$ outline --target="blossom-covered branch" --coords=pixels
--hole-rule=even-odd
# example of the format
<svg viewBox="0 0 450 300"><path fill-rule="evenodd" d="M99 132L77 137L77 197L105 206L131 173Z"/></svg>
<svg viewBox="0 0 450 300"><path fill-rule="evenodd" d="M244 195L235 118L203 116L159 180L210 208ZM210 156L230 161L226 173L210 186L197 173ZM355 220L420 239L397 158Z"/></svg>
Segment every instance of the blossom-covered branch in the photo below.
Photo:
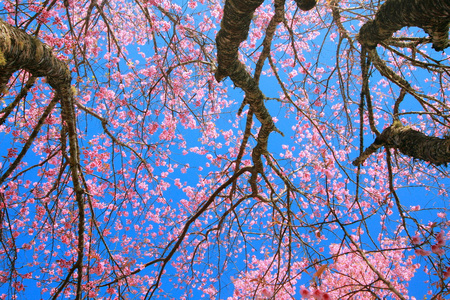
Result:
<svg viewBox="0 0 450 300"><path fill-rule="evenodd" d="M77 269L78 273L77 282L76 299L81 299L82 295L82 290L84 243L84 236L85 226L83 189L79 177L79 151L76 127L76 121L73 98L74 92L71 86L72 77L69 69L66 64L55 57L49 47L36 38L26 33L25 31L17 29L0 19L0 91L6 92L8 80L15 71L24 69L29 72L35 77L45 77L50 86L56 91L54 98L47 108L25 147L17 158L14 163L18 164L23 157L40 130L43 123L58 101L61 103L61 113L62 121L67 128L69 141L70 163L73 186L79 215L78 220L78 258L72 269ZM3 181L9 175L6 172L2 177ZM68 277L61 286L64 287L68 282ZM16 167L7 169L9 173Z"/></svg>

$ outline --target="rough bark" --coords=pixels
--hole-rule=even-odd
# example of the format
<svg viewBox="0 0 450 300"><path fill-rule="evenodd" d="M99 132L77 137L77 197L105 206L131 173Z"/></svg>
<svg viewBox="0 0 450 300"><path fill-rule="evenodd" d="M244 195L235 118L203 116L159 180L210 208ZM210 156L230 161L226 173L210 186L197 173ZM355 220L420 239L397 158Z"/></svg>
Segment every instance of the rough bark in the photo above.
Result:
<svg viewBox="0 0 450 300"><path fill-rule="evenodd" d="M238 52L240 43L246 39L248 35L249 28L254 11L263 3L263 0L227 0L225 3L223 18L221 22L221 28L216 37L218 69L215 74L216 81L220 81L229 76L236 86L242 88L245 93L245 98L244 103L249 104L256 117L261 123L261 127L257 139L258 144L253 148L252 157L255 168L258 172L262 172L262 166L261 155L265 153L267 148L267 144L270 133L276 129L271 116L264 104L264 96L259 87L258 83L252 75L247 71L245 66L238 58Z"/></svg>
<svg viewBox="0 0 450 300"><path fill-rule="evenodd" d="M29 35L24 31L7 24L4 20L0 19L0 91L6 90L8 81L14 72L22 69L31 73L33 77L45 77L47 82L56 92L54 97L58 99L61 103L62 111L62 120L68 128L69 132L69 136L72 172L77 174L78 164L78 148L76 130L76 122L73 101L73 90L71 86L72 77L69 69L66 64L55 57L50 48L35 37ZM78 181L78 176L75 176L74 181Z"/></svg>
<svg viewBox="0 0 450 300"><path fill-rule="evenodd" d="M364 24L360 30L358 39L361 44L370 48L374 48L383 41L391 37L393 33L404 27L416 26L421 28L431 36L433 48L438 52L449 46L448 41L448 35L450 19L450 1L444 0L387 0L380 8L376 14L375 19Z"/></svg>
<svg viewBox="0 0 450 300"><path fill-rule="evenodd" d="M52 53L51 49L46 45L34 37L29 35L24 31L13 27L0 19L0 90L5 90L7 82L13 73L18 70L23 69L30 72L35 77L46 77L47 81L55 90L59 90L66 85L70 87L71 79L71 75L69 70L65 63L57 59ZM70 95L64 95L67 97Z"/></svg>
<svg viewBox="0 0 450 300"><path fill-rule="evenodd" d="M226 0L224 8L224 14L221 23L221 28L216 37L218 68L216 72L215 77L218 82L229 76L238 87L249 86L253 87L256 83L245 69L245 66L238 60L238 50L241 42L247 39L250 24L255 10L263 3L263 0L246 0L242 1L234 0Z"/></svg>
<svg viewBox="0 0 450 300"><path fill-rule="evenodd" d="M450 138L444 138L444 139L432 136L428 136L407 126L404 126L397 120L390 126L383 131L375 140L373 144L368 147L360 157L353 161L353 165L357 166L363 163L369 156L380 148L383 147L398 149L402 153L408 156L431 163L435 165L440 165L450 163Z"/></svg>

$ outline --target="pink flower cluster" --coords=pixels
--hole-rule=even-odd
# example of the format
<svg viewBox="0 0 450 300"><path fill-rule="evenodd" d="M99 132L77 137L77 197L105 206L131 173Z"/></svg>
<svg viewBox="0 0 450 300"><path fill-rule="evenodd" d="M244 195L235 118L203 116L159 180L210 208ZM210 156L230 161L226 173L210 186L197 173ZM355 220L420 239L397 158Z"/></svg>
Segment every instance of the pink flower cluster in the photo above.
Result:
<svg viewBox="0 0 450 300"><path fill-rule="evenodd" d="M444 231L440 231L436 236L436 244L435 244L431 246L431 251L425 250L420 248L415 250L416 255L423 256L427 256L433 253L438 255L441 256L445 254L445 250L442 248L445 244L446 238ZM415 235L412 239L412 244L417 245L421 243L419 235Z"/></svg>
<svg viewBox="0 0 450 300"><path fill-rule="evenodd" d="M301 286L300 291L300 293L302 297L307 299L324 300L330 300L332 299L330 295L329 294L318 289L315 289L312 291L304 286Z"/></svg>
<svg viewBox="0 0 450 300"><path fill-rule="evenodd" d="M444 279L446 279L450 277L450 267L447 267L446 271L442 273L444 274L443 275Z"/></svg>

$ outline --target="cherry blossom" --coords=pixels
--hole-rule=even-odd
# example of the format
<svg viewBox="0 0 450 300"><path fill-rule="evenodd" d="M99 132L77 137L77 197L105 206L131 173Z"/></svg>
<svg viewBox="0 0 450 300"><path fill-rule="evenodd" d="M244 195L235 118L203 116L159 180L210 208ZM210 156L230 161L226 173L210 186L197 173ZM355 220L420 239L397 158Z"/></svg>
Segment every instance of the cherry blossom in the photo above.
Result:
<svg viewBox="0 0 450 300"><path fill-rule="evenodd" d="M387 0L387 5L371 1L258 1L216 0L82 1L78 0L25 2L6 0L1 3L0 58L0 299L45 298L145 299L165 297L171 299L352 299L384 298L445 297L450 273L448 258L448 172L443 161L429 159L398 144L398 130L435 141L446 141L449 121L448 95L449 81L448 54L438 51L444 44L433 30L414 25L400 29L387 38L366 38L365 31L394 0Z"/></svg>

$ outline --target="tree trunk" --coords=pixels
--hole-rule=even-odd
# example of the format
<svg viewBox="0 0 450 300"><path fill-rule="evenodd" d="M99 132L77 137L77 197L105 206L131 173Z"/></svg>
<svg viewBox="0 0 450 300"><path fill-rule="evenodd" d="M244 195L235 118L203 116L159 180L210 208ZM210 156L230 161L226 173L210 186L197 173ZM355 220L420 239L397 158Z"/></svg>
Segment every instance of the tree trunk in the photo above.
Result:
<svg viewBox="0 0 450 300"><path fill-rule="evenodd" d="M261 127L257 139L258 143L254 148L252 152L252 156L255 167L259 173L262 169L261 155L266 152L268 140L270 133L276 129L274 122L264 103L265 96L260 89L258 83L255 79L247 70L245 66L238 58L239 44L247 38L250 24L255 10L263 3L263 0L227 0L225 3L223 18L221 22L221 28L216 37L218 68L214 76L218 82L229 76L235 85L241 88L245 93L244 104L249 104L251 109L257 118L261 123Z"/></svg>
<svg viewBox="0 0 450 300"><path fill-rule="evenodd" d="M374 143L365 150L364 153L352 163L356 166L362 164L369 156L382 146L397 149L402 153L413 158L429 162L436 165L446 164L450 162L450 138L444 138L444 139L432 136L428 136L407 126L403 126L397 119L391 126L387 128L375 139Z"/></svg>
<svg viewBox="0 0 450 300"><path fill-rule="evenodd" d="M4 90L9 79L14 72L21 69L28 71L35 77L46 77L48 83L56 90L61 90L63 87L70 88L71 78L70 72L66 64L55 57L49 47L34 37L29 35L24 31L7 24L4 20L0 19L0 90Z"/></svg>
<svg viewBox="0 0 450 300"><path fill-rule="evenodd" d="M223 18L221 22L221 28L216 37L218 68L216 72L215 77L218 82L229 76L237 86L242 87L257 85L245 69L245 66L238 60L238 50L241 42L247 39L250 24L255 10L263 3L263 0L248 0L244 1L232 0L227 0L225 3Z"/></svg>
<svg viewBox="0 0 450 300"><path fill-rule="evenodd" d="M448 47L448 35L450 19L450 1L444 0L387 0L379 9L373 21L369 21L361 27L358 39L361 44L370 48L375 48L381 42L391 37L393 33L402 28L408 26L414 26L422 28L431 36L433 47L436 51L440 51Z"/></svg>

